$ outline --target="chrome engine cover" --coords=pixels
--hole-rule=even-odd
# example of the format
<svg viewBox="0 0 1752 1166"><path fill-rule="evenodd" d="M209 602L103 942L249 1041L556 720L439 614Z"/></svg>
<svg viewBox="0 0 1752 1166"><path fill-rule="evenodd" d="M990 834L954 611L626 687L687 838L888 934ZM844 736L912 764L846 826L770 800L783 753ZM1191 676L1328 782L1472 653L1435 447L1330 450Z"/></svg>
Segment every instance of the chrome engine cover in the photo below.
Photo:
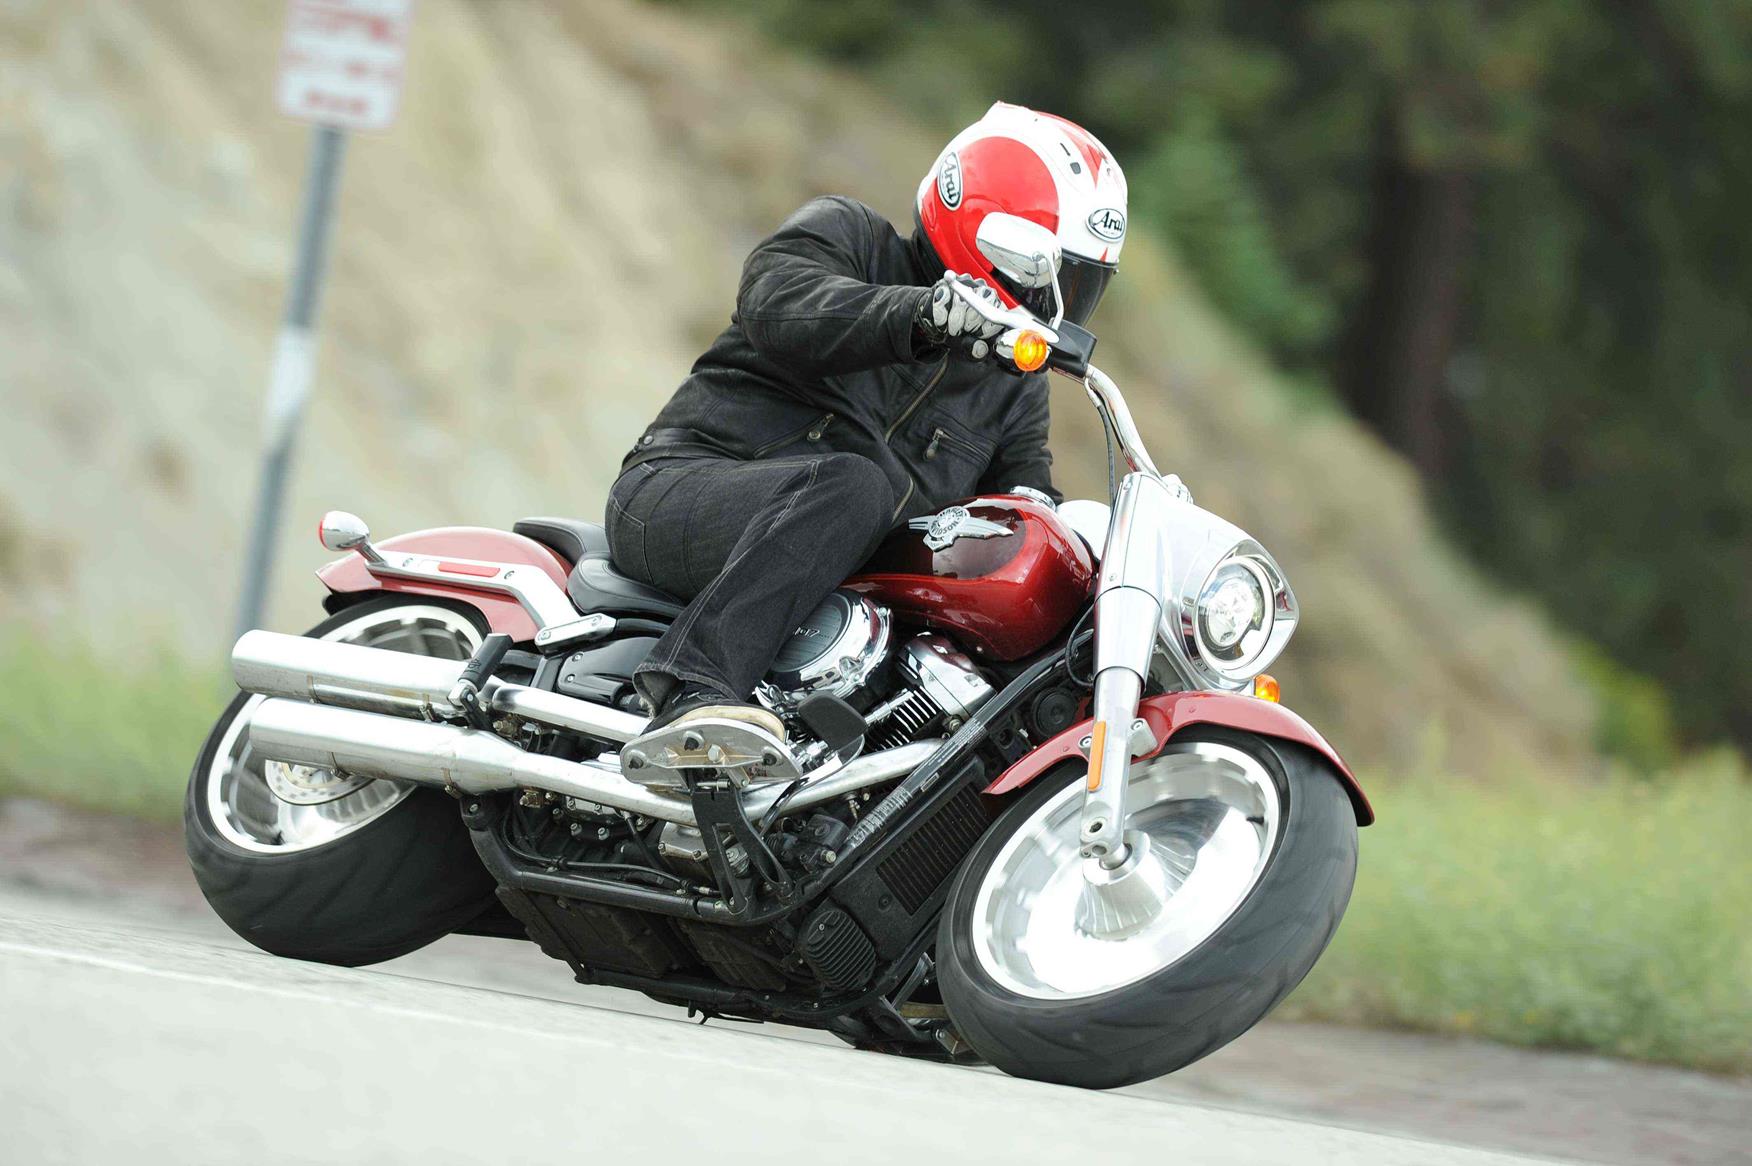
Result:
<svg viewBox="0 0 1752 1166"><path fill-rule="evenodd" d="M913 687L926 693L942 712L958 717L970 716L992 695L993 689L976 668L968 656L944 636L929 633L916 636L905 645L898 666L901 674Z"/></svg>
<svg viewBox="0 0 1752 1166"><path fill-rule="evenodd" d="M892 618L889 609L855 592L841 588L830 594L786 641L756 694L763 705L782 715L791 713L804 698L821 693L847 699L865 684L889 657Z"/></svg>

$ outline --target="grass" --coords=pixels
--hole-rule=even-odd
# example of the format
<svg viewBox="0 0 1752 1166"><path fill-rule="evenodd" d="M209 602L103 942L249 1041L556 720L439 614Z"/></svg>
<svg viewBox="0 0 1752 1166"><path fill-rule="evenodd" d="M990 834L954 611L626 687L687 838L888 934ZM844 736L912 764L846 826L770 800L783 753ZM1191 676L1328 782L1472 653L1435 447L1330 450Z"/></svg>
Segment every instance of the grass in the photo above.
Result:
<svg viewBox="0 0 1752 1166"><path fill-rule="evenodd" d="M1360 880L1335 944L1279 1015L1480 1036L1516 1044L1578 1049L1728 1072L1752 1072L1752 784L1725 758L1639 781L1621 777L1585 785L1543 779L1491 786L1418 779L1372 790L1380 822L1362 832ZM141 665L57 647L18 631L0 628L0 795L30 795L159 820L176 820L191 760L222 703L225 682L218 667L202 670L161 651Z"/></svg>
<svg viewBox="0 0 1752 1166"><path fill-rule="evenodd" d="M1546 780L1488 787L1427 781L1403 782L1375 794L1379 823L1362 831L1359 879L1347 916L1329 952L1284 1007L1283 1015L1480 1036L1509 1043L1575 1049L1737 1073L1752 1071L1752 784L1732 762L1722 757L1650 780L1613 779L1587 786Z"/></svg>
<svg viewBox="0 0 1752 1166"><path fill-rule="evenodd" d="M179 819L183 792L196 752L231 692L221 667L197 668L168 650L120 652L115 658L99 656L94 650L51 643L33 633L0 626L0 794L33 796L136 817L172 821Z"/></svg>

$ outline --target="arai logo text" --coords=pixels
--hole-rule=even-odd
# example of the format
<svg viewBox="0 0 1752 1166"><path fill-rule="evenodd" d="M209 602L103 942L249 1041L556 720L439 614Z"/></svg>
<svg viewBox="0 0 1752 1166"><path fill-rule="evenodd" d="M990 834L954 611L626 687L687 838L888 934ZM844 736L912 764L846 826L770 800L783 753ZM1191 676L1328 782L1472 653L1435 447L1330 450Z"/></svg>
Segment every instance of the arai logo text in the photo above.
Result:
<svg viewBox="0 0 1752 1166"><path fill-rule="evenodd" d="M1126 218L1122 211L1112 208L1102 208L1091 213L1086 222L1092 233L1110 242L1118 242L1125 236Z"/></svg>
<svg viewBox="0 0 1752 1166"><path fill-rule="evenodd" d="M962 178L958 155L955 151L950 151L944 157L939 169L937 184L940 198L947 209L952 210L959 208L963 193Z"/></svg>

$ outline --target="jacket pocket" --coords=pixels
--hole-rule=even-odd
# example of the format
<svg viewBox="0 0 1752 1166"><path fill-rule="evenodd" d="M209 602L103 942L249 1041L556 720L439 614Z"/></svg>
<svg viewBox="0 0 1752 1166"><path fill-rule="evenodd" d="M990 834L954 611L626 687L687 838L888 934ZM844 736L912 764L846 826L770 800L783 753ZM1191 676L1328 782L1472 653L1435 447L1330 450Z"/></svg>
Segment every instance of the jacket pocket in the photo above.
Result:
<svg viewBox="0 0 1752 1166"><path fill-rule="evenodd" d="M946 454L965 456L984 463L988 461L996 445L978 443L942 426L937 426L931 432L922 454L924 461L933 461Z"/></svg>
<svg viewBox="0 0 1752 1166"><path fill-rule="evenodd" d="M924 498L930 505L939 506L972 495L997 449L996 442L977 435L941 410L932 410L919 420L909 435L908 452Z"/></svg>
<svg viewBox="0 0 1752 1166"><path fill-rule="evenodd" d="M919 456L926 462L972 462L982 470L996 452L998 442L981 434L965 420L946 408L935 407L925 411L914 431L918 436L913 439L924 441Z"/></svg>
<svg viewBox="0 0 1752 1166"><path fill-rule="evenodd" d="M754 449L749 456L750 460L761 459L777 450L802 440L819 441L836 418L836 413L827 413L804 426L793 430L780 437L765 443Z"/></svg>

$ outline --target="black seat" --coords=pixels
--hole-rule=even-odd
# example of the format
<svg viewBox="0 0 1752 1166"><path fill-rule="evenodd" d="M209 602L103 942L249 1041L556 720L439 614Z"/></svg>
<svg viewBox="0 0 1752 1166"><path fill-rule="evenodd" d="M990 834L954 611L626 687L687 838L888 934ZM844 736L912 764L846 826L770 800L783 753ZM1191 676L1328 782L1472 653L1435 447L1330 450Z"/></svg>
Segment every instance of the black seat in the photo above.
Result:
<svg viewBox="0 0 1752 1166"><path fill-rule="evenodd" d="M601 612L616 615L643 615L673 619L683 608L683 602L656 588L621 574L611 565L607 535L602 525L574 519L540 517L520 520L513 525L514 532L546 545L573 565L567 583L567 591L575 606L582 612Z"/></svg>
<svg viewBox="0 0 1752 1166"><path fill-rule="evenodd" d="M546 517L521 519L513 525L513 531L551 548L573 565L585 557L607 557L610 551L604 527L599 524L573 519Z"/></svg>

